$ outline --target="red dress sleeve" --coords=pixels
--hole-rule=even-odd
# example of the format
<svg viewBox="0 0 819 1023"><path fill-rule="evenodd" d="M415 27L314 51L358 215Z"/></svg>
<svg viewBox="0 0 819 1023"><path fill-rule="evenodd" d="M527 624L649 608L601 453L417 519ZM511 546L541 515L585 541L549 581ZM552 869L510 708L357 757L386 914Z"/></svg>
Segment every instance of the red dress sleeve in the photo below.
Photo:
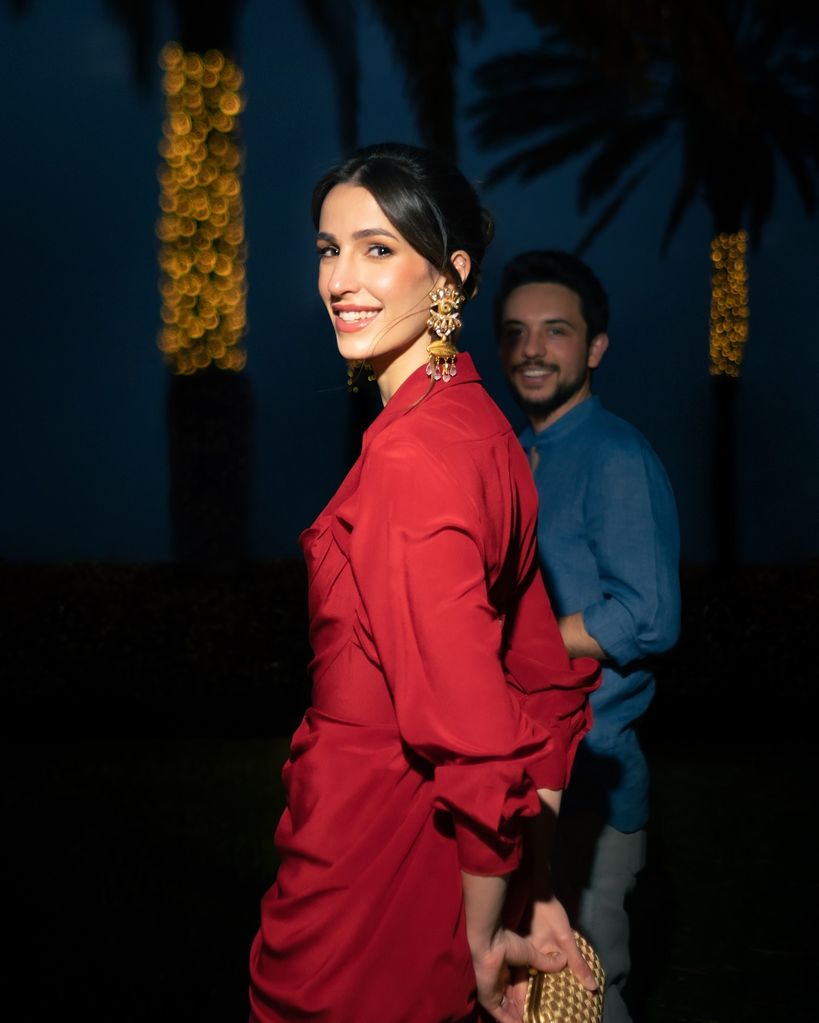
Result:
<svg viewBox="0 0 819 1023"><path fill-rule="evenodd" d="M532 574L514 620L508 623L490 601L482 535L482 511L471 492L422 446L409 439L383 436L371 448L362 472L349 548L350 562L361 600L361 624L375 647L394 705L399 732L406 745L433 766L434 806L452 813L462 869L478 874L503 874L515 868L520 856L520 817L540 812L535 786L565 780L567 752L574 742L569 733L585 712L584 679L572 671L562 643L556 648L551 633L541 642L524 640L539 607L551 619L545 596ZM554 729L529 716L527 705L546 717ZM509 679L502 659L508 642L511 656ZM559 688L552 691L550 666L554 666Z"/></svg>
<svg viewBox="0 0 819 1023"><path fill-rule="evenodd" d="M592 726L592 711L587 695L600 685L600 666L593 658L569 659L553 613L538 564L534 536L526 562L529 566L527 580L522 584L520 600L509 622L509 639L504 658L508 680L516 693L527 716L545 725L549 730L551 741L536 761L529 764L528 772L538 788L562 790L567 787L579 742Z"/></svg>

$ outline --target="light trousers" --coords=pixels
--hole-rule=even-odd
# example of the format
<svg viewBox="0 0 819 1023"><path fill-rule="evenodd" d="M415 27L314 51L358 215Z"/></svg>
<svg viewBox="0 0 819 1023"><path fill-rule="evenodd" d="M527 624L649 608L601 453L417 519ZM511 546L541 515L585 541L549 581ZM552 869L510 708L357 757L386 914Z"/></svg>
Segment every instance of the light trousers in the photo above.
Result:
<svg viewBox="0 0 819 1023"><path fill-rule="evenodd" d="M599 956L606 974L603 1023L631 1023L631 1017L622 995L630 970L630 922L626 905L639 873L646 864L646 830L625 833L588 818L568 818L559 822L554 868L555 885L574 926L589 940Z"/></svg>

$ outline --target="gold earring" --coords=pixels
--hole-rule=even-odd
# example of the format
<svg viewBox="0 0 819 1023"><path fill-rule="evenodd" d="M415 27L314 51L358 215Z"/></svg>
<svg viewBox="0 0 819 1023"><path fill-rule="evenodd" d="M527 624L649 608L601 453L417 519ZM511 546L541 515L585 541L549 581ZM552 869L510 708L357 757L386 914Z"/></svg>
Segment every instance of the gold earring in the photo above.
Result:
<svg viewBox="0 0 819 1023"><path fill-rule="evenodd" d="M425 373L436 381L442 379L446 382L457 373L456 364L458 352L453 340L461 328L460 307L464 301L464 297L460 290L450 285L444 287L434 290L430 293L431 307L427 325L433 337L426 349L429 357Z"/></svg>
<svg viewBox="0 0 819 1023"><path fill-rule="evenodd" d="M375 381L375 376L371 364L365 360L350 360L347 364L347 388L349 393L358 393L359 389L357 381L359 376L366 371L368 381Z"/></svg>

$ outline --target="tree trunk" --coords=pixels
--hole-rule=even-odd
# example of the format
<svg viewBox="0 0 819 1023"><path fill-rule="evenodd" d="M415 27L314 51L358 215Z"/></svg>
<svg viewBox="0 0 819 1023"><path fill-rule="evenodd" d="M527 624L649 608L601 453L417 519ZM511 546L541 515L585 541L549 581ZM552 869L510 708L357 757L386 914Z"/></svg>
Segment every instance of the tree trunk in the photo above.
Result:
<svg viewBox="0 0 819 1023"><path fill-rule="evenodd" d="M170 505L173 553L176 560L188 565L223 570L237 567L248 558L250 549L252 396L250 381L245 375L226 372L212 367L194 375L171 377L168 396L168 415L170 470Z"/></svg>
<svg viewBox="0 0 819 1023"><path fill-rule="evenodd" d="M167 404L169 439L171 537L173 558L191 567L231 571L249 557L250 547L252 392L250 380L243 374L210 366L191 375L170 376ZM185 51L203 54L212 47L227 56L232 53L236 23L241 4L231 0L209 0L204 4L189 0L174 0L178 41Z"/></svg>
<svg viewBox="0 0 819 1023"><path fill-rule="evenodd" d="M716 541L716 555L717 567L721 570L731 570L737 563L737 490L735 408L739 382L737 378L722 376L712 377L712 391L714 407L714 442L712 458L712 510Z"/></svg>
<svg viewBox="0 0 819 1023"><path fill-rule="evenodd" d="M715 531L717 568L721 571L731 570L737 563L737 532L738 528L736 398L738 392L740 367L748 334L747 235L741 228L725 226L738 223L730 218L717 224L712 244L710 369L711 373L714 416L714 436L711 467L712 519Z"/></svg>

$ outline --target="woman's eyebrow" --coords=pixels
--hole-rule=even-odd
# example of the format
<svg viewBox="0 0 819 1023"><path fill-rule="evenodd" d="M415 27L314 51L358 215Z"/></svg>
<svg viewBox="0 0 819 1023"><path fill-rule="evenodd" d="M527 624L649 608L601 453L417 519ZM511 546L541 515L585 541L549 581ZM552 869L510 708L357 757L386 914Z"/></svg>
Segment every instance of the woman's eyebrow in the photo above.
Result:
<svg viewBox="0 0 819 1023"><path fill-rule="evenodd" d="M353 233L352 237L355 241L363 238L376 236L389 237L397 241L397 236L385 228L364 228ZM321 231L317 233L316 240L321 241L336 242L335 236L328 232Z"/></svg>

